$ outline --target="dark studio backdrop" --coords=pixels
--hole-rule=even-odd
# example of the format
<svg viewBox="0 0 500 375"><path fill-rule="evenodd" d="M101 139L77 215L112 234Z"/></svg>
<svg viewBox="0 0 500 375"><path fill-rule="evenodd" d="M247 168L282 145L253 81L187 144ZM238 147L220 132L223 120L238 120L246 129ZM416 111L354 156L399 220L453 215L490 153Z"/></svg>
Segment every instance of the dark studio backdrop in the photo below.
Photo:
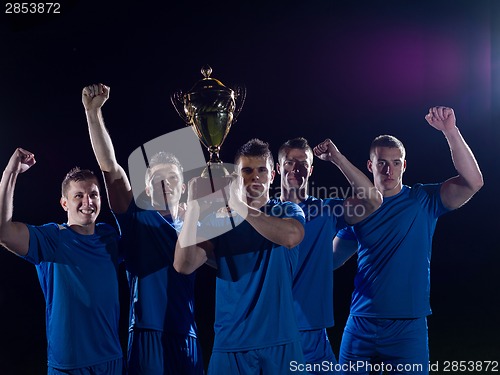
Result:
<svg viewBox="0 0 500 375"><path fill-rule="evenodd" d="M65 221L65 212L59 207L60 183L67 170L76 165L99 171L90 146L80 89L89 84L101 82L111 86L111 96L103 111L120 163L126 167L130 153L143 143L184 126L170 103L170 94L179 89L188 90L201 78L200 69L205 63L213 67L213 77L228 85L245 84L248 98L222 149L221 158L231 162L236 148L254 136L270 142L274 155L283 140L302 135L314 145L329 137L352 162L364 171L370 142L377 134L394 134L406 144L408 165L404 180L408 186L418 182L439 182L455 174L445 138L423 119L431 105L453 106L461 132L474 152L484 174L485 186L466 206L441 218L434 238L431 298L433 314L428 318L431 360L443 369L445 361L500 361L500 306L498 267L500 258L498 185L500 84L500 3L493 1L244 1L226 2L184 2L172 6L162 3L62 1L59 15L6 14L3 8L0 24L0 161L4 166L17 146L34 152L38 164L19 178L15 196L14 219L32 224ZM46 370L44 303L34 267L6 251L0 251L0 374L43 374ZM214 271L202 266L197 277L197 317L205 358L208 363L213 335ZM336 354L348 311L355 267L354 258L335 273L335 327L328 331ZM312 187L347 187L341 173L333 166L316 159ZM122 328L124 346L126 341L127 295L124 272L121 268L123 309ZM105 200L100 220L113 220Z"/></svg>

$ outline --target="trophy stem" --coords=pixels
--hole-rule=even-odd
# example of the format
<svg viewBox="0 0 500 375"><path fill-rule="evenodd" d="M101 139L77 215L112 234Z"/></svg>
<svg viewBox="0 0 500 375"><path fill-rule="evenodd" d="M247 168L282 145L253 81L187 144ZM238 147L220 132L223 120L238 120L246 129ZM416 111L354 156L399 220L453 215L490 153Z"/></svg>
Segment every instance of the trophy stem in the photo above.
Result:
<svg viewBox="0 0 500 375"><path fill-rule="evenodd" d="M222 163L222 162L219 156L220 148L220 146L210 146L209 148L208 146L208 151L210 154L210 158L208 163L213 164L218 164Z"/></svg>
<svg viewBox="0 0 500 375"><path fill-rule="evenodd" d="M205 178L220 177L224 177L230 174L219 157L220 145L219 147L215 146L207 147L210 154L210 159L207 163L207 165L202 172L201 176Z"/></svg>

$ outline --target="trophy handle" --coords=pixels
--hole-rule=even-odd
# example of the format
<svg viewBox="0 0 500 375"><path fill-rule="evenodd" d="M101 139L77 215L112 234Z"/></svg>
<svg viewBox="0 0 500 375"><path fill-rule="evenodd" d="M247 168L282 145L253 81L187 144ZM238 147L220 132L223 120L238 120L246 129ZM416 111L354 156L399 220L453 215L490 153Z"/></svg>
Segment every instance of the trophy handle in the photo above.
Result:
<svg viewBox="0 0 500 375"><path fill-rule="evenodd" d="M182 91L183 90L181 90L174 92L171 96L171 101L176 111L181 118L187 125L190 122L184 110L184 95Z"/></svg>
<svg viewBox="0 0 500 375"><path fill-rule="evenodd" d="M235 101L236 107L233 116L233 121L231 122L235 123L239 114L241 111L245 101L246 95L246 88L243 84L243 86L236 86L234 90L235 96Z"/></svg>

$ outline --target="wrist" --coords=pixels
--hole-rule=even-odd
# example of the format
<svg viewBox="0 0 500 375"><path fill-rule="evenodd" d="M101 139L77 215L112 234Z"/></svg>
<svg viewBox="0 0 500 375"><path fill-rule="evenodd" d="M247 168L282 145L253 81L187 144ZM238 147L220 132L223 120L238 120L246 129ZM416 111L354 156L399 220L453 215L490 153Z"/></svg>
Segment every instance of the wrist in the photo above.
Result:
<svg viewBox="0 0 500 375"><path fill-rule="evenodd" d="M334 154L333 154L330 161L336 165L336 166L340 166L341 165L345 162L346 158L346 157L339 152Z"/></svg>
<svg viewBox="0 0 500 375"><path fill-rule="evenodd" d="M443 130L442 132L445 137L445 138L449 139L459 135L460 134L459 130L457 126L453 126L452 128Z"/></svg>
<svg viewBox="0 0 500 375"><path fill-rule="evenodd" d="M245 216L243 213L247 211L248 207L245 205L243 201L234 200L229 203L228 204L229 208L234 211L239 215L241 216Z"/></svg>
<svg viewBox="0 0 500 375"><path fill-rule="evenodd" d="M101 111L101 107L96 107L98 108L85 108L85 112L87 116L98 116Z"/></svg>

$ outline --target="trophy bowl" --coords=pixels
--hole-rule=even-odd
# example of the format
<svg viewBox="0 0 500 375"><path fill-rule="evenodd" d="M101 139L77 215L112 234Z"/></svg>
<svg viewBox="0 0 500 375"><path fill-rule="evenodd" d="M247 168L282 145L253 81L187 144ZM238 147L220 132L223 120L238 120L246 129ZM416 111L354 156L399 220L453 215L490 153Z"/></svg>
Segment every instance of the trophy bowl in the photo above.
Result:
<svg viewBox="0 0 500 375"><path fill-rule="evenodd" d="M246 88L237 86L234 90L222 84L219 80L210 77L212 70L210 66L204 66L201 70L204 78L197 82L187 94L179 90L171 95L171 101L179 116L183 119L187 126L191 126L199 139L209 152L210 156L207 166L202 173L202 177L217 176L225 176L230 175L219 156L220 149L228 134L232 125L236 120L242 108L246 95Z"/></svg>

